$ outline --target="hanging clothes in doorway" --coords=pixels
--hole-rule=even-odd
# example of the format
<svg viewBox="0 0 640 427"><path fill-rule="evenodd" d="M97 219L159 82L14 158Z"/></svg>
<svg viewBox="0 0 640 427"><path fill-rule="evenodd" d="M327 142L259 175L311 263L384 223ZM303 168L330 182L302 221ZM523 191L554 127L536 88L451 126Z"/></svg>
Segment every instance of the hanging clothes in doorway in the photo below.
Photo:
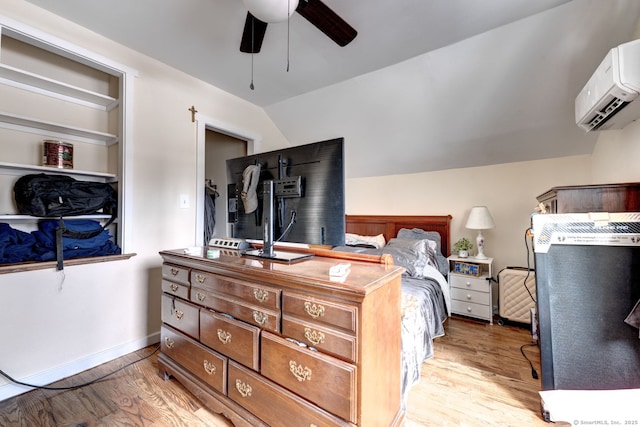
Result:
<svg viewBox="0 0 640 427"><path fill-rule="evenodd" d="M204 218L204 243L206 244L214 237L216 220L215 217L216 213L215 200L219 196L216 185L212 184L212 180L206 180L205 185L205 195Z"/></svg>

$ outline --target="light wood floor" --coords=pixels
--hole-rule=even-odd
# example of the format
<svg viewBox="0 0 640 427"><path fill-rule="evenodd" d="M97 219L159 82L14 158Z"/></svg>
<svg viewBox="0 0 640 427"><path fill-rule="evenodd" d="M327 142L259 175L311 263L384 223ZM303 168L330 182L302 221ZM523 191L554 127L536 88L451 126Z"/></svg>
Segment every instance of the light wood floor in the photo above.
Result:
<svg viewBox="0 0 640 427"><path fill-rule="evenodd" d="M453 317L446 324L446 335L435 340L435 357L424 363L420 382L412 388L409 398L406 421L406 427L425 426L549 426L540 415L539 380L532 379L530 366L520 352L520 346L531 342L530 335L526 329L509 326L491 325ZM197 399L183 388L175 380L165 381L157 374L156 355L126 368L98 383L70 391L34 390L0 403L0 426L77 426L209 426L214 427L231 425L223 418L208 412ZM97 378L151 353L155 347L149 347L59 382L56 386L74 385ZM538 347L524 348L536 368L540 371Z"/></svg>

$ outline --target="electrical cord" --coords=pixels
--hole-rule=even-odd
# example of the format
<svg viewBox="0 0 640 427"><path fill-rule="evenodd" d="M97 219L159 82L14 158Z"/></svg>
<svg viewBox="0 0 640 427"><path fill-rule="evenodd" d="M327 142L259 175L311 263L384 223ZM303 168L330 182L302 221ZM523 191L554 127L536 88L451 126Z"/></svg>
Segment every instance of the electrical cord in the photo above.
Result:
<svg viewBox="0 0 640 427"><path fill-rule="evenodd" d="M289 232L296 221L296 216L297 214L295 210L292 210L291 213L290 221L289 223L278 239L276 239L276 242L280 242Z"/></svg>
<svg viewBox="0 0 640 427"><path fill-rule="evenodd" d="M72 386L62 387L39 386L26 383L16 380L10 376L2 370L0 370L0 375L1 375L13 383L24 386L30 387L35 389L52 390L73 390L87 386L98 382L106 378L139 362L149 358L159 351L161 346L159 345L148 355L143 357L138 360L131 362L113 371L95 379L85 383Z"/></svg>
<svg viewBox="0 0 640 427"><path fill-rule="evenodd" d="M536 343L527 343L529 344L524 344L520 347L520 351L523 356L527 361L529 364L531 368L531 372L532 376L535 380L539 378L538 374L531 361L524 352L524 347L535 346L538 344Z"/></svg>
<svg viewBox="0 0 640 427"><path fill-rule="evenodd" d="M533 302L536 303L536 300L527 286L526 283L529 277L532 270L530 262L530 251L529 246L527 241L527 237L530 235L531 229L532 228L528 228L525 232L524 238L525 242L525 246L527 251L527 273L523 283L524 286Z"/></svg>

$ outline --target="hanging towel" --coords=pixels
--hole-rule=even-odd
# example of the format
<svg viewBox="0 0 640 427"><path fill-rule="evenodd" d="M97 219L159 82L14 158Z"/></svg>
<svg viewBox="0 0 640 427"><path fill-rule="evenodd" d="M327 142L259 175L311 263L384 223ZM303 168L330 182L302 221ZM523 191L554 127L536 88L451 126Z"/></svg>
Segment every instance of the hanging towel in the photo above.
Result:
<svg viewBox="0 0 640 427"><path fill-rule="evenodd" d="M258 184L260 172L260 165L251 165L246 167L243 173L243 190L241 193L241 198L243 202L245 214L251 213L257 209L258 205L258 200L256 191Z"/></svg>

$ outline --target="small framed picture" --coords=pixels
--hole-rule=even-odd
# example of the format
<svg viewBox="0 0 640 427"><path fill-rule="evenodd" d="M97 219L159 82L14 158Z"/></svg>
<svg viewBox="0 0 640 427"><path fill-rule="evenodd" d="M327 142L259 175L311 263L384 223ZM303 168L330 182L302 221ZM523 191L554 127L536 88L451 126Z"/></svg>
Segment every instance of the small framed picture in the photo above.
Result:
<svg viewBox="0 0 640 427"><path fill-rule="evenodd" d="M481 275L481 268L479 264L463 262L456 261L454 265L454 272L456 273L468 275L472 276L476 276L476 277Z"/></svg>

